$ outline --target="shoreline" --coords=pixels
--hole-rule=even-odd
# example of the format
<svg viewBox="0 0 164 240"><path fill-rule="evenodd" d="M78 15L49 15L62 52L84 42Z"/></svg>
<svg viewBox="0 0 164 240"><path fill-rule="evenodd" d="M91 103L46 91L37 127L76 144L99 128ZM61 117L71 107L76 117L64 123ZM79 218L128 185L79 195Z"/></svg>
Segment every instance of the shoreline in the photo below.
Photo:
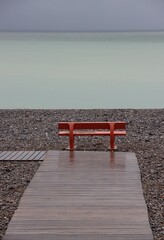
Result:
<svg viewBox="0 0 164 240"><path fill-rule="evenodd" d="M61 121L125 121L127 124L127 136L123 137L116 137L116 143L119 151L136 153L141 175L143 191L148 210L150 224L154 235L154 239L159 240L163 240L163 203L164 199L163 190L164 181L163 177L164 149L164 109L83 109L43 110L14 109L10 110L4 109L0 111L0 151L21 150L65 150L69 140L65 137L58 137L57 123ZM4 233L6 228L13 214L19 203L19 200L33 175L39 166L41 162L14 162L0 161L0 189L2 193L0 200L0 240ZM77 146L77 150L96 151L107 151L109 143L109 137L80 137L76 138Z"/></svg>

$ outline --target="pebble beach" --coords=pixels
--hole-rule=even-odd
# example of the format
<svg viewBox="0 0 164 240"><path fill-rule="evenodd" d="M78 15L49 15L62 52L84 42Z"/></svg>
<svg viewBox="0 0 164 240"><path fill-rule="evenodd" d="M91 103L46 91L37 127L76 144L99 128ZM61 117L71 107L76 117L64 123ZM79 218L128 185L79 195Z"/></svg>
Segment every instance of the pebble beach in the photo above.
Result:
<svg viewBox="0 0 164 240"><path fill-rule="evenodd" d="M140 170L144 197L147 205L149 221L155 240L164 240L164 219L163 215L164 211L164 109L111 109L70 110L0 110L0 151L42 150L66 150L69 140L65 137L58 137L58 122L65 121L126 121L127 137L116 137L116 143L120 152L133 152L136 154ZM41 163L40 161L0 161L0 240L4 236L7 226L19 204L20 199L24 191ZM77 151L108 151L109 141L109 137L77 137L76 140Z"/></svg>

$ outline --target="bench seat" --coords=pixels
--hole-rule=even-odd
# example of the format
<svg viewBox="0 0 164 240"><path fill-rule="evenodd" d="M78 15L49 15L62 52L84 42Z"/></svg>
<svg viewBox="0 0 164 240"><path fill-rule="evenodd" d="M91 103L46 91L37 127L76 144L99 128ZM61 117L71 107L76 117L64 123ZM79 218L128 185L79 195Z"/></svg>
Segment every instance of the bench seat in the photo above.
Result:
<svg viewBox="0 0 164 240"><path fill-rule="evenodd" d="M110 131L90 131L92 132L87 131L83 132L85 131L74 131L73 134L75 136L95 136L95 135L99 136L103 135L104 136L110 136L111 132L110 134ZM125 130L122 130L118 131L114 131L114 135L126 135L126 131ZM69 136L70 134L70 132L68 131L60 131L58 134L61 136Z"/></svg>

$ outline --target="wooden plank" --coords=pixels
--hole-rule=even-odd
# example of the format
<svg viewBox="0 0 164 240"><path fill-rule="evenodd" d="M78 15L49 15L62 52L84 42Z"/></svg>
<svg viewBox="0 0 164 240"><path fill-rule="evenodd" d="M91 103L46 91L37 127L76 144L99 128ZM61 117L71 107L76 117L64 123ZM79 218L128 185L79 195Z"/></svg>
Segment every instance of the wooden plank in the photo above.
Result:
<svg viewBox="0 0 164 240"><path fill-rule="evenodd" d="M32 156L35 151L30 151L21 159L23 160L27 160Z"/></svg>
<svg viewBox="0 0 164 240"><path fill-rule="evenodd" d="M17 156L16 160L22 160L29 152L30 151L26 151L22 152L19 156Z"/></svg>
<svg viewBox="0 0 164 240"><path fill-rule="evenodd" d="M40 160L44 160L45 155L46 151L28 151L26 155L22 157L21 161L22 160L36 160L36 161Z"/></svg>
<svg viewBox="0 0 164 240"><path fill-rule="evenodd" d="M15 154L17 155L15 155L9 159L12 160L18 160L16 159L20 157L18 156L21 156L23 152L24 154L24 151L19 151Z"/></svg>
<svg viewBox="0 0 164 240"><path fill-rule="evenodd" d="M30 156L28 160L35 160L35 159L40 153L40 151L35 151L31 156L31 158Z"/></svg>
<svg viewBox="0 0 164 240"><path fill-rule="evenodd" d="M35 160L43 160L45 156L46 151L45 153L45 151L41 151L35 158Z"/></svg>
<svg viewBox="0 0 164 240"><path fill-rule="evenodd" d="M72 153L65 151L49 151L46 155L45 160L41 165L25 192L18 208L9 224L4 240L43 240L47 239L68 240L132 240L153 240L152 232L149 225L146 206L143 196L138 165L135 155L131 153L117 153L113 154L97 152L76 152ZM42 153L38 152L31 156L39 159Z"/></svg>
<svg viewBox="0 0 164 240"><path fill-rule="evenodd" d="M4 154L8 151L0 151L0 159Z"/></svg>
<svg viewBox="0 0 164 240"><path fill-rule="evenodd" d="M3 151L1 152L0 153L0 160L19 161L22 160L24 161L27 160L33 160L40 161L44 160L46 153L46 151Z"/></svg>
<svg viewBox="0 0 164 240"><path fill-rule="evenodd" d="M116 236L115 234L111 234L109 238L109 235L107 234L100 234L102 235L97 234L93 233L95 234L66 234L68 235L62 234L55 234L55 238L54 239L54 234L47 233L45 234L41 233L35 234L35 235L29 232L29 234L28 235L24 234L17 234L13 235L12 233L7 235L9 236L8 237L3 239L6 240L30 240L38 240L42 239L47 240L78 240L86 240L84 239L91 240L132 240L131 235L131 234L120 234ZM133 236L133 240L152 240L152 236L148 234L149 235L137 234Z"/></svg>
<svg viewBox="0 0 164 240"><path fill-rule="evenodd" d="M6 151L0 158L0 160L5 160L5 158L7 158L11 153L12 155L12 151Z"/></svg>
<svg viewBox="0 0 164 240"><path fill-rule="evenodd" d="M9 155L7 155L9 156L5 158L5 160L9 160L13 157L18 153L18 151L14 151Z"/></svg>

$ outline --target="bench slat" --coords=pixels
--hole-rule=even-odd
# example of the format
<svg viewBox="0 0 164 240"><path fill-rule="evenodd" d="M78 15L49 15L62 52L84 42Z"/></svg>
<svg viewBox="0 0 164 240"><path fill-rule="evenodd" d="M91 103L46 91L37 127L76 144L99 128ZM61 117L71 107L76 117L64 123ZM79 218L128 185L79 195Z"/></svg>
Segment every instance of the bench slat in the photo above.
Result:
<svg viewBox="0 0 164 240"><path fill-rule="evenodd" d="M110 125L113 124L114 124L114 129L125 129L125 122L60 122L58 123L58 127L60 130L64 129L62 130L66 129L64 130L69 130L70 124L70 123L73 124L73 128L76 129L104 129L108 130L110 129Z"/></svg>
<svg viewBox="0 0 164 240"><path fill-rule="evenodd" d="M72 135L77 136L92 136L97 135L97 136L99 135L110 136L110 131L96 131L88 132L90 131L86 132L88 131L84 132L83 131L77 132L76 131L72 133L74 134ZM59 135L64 136L69 136L70 134L70 132L68 131L61 131L60 130ZM126 135L126 131L114 131L114 135Z"/></svg>

